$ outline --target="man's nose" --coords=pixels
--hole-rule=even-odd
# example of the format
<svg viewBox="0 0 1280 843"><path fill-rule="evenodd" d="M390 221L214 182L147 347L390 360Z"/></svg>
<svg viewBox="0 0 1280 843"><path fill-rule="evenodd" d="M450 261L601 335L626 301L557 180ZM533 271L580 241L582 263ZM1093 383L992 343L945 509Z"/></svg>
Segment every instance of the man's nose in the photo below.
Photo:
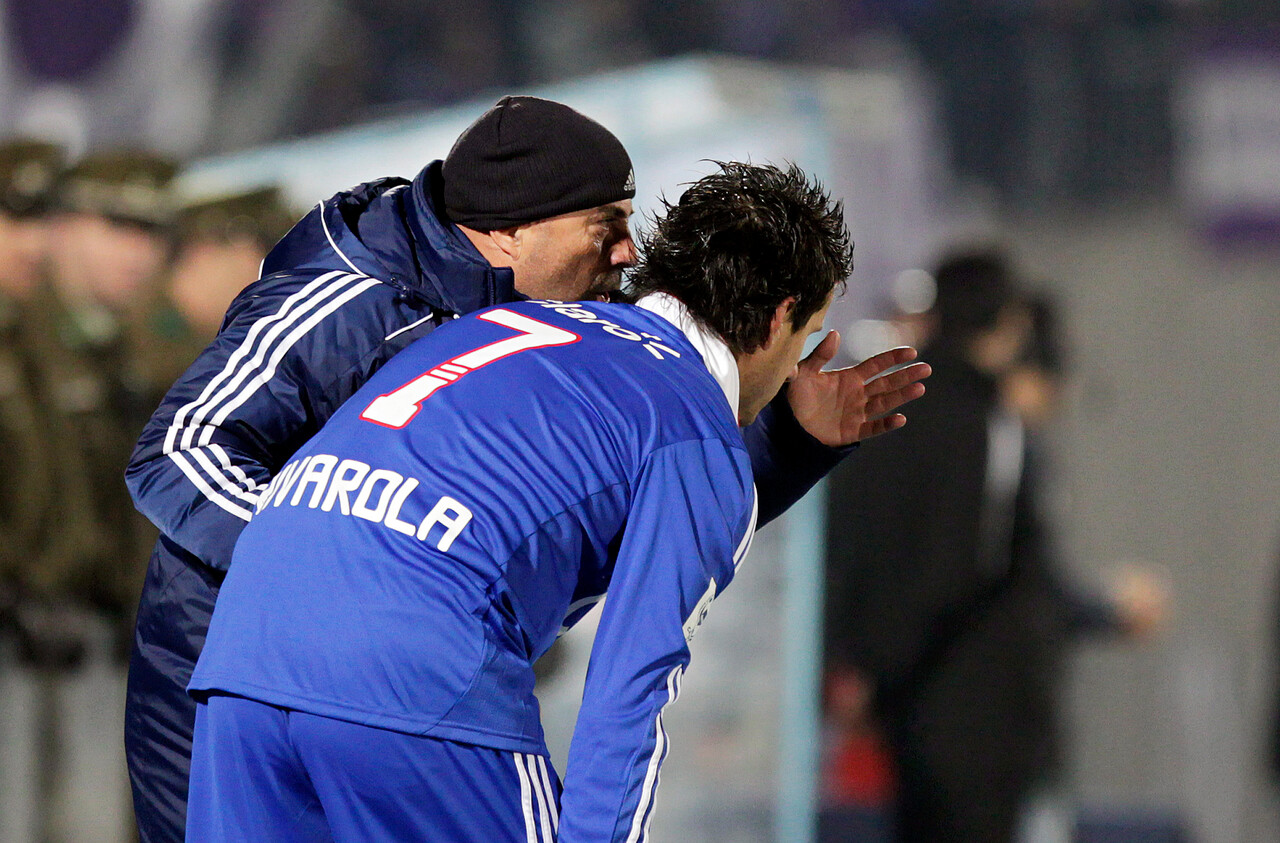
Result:
<svg viewBox="0 0 1280 843"><path fill-rule="evenodd" d="M634 242L629 235L617 242L613 247L610 254L610 260L611 266L624 268L629 267L635 264L637 259L637 254Z"/></svg>

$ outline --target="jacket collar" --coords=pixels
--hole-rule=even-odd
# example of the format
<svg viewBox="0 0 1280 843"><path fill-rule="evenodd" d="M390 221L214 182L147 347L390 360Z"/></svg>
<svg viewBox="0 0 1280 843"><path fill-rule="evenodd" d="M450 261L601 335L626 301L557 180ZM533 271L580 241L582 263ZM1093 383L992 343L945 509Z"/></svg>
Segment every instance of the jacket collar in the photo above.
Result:
<svg viewBox="0 0 1280 843"><path fill-rule="evenodd" d="M708 370L722 390L736 419L738 415L740 382L736 359L726 344L721 338L697 321L684 303L666 293L652 293L637 300L636 305L665 319L681 331L701 356Z"/></svg>
<svg viewBox="0 0 1280 843"><path fill-rule="evenodd" d="M439 160L427 166L412 182L399 178L387 178L363 184L328 199L294 227L269 254L263 264L263 275L306 268L338 269L366 275L438 309L461 313L523 298L515 290L512 270L490 266L465 236L437 210L442 208Z"/></svg>
<svg viewBox="0 0 1280 843"><path fill-rule="evenodd" d="M407 188L403 199L404 215L413 238L413 247L422 283L431 285L448 310L463 314L491 305L525 298L514 291L514 275L510 268L491 266L458 228L443 216L441 161L434 161L421 172Z"/></svg>

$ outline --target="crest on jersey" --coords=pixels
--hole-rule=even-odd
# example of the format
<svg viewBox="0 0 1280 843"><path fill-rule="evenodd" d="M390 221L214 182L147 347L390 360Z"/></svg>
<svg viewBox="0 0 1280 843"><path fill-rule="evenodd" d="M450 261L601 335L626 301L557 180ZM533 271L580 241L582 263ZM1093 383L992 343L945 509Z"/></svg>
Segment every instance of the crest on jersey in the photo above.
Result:
<svg viewBox="0 0 1280 843"><path fill-rule="evenodd" d="M697 630L707 615L710 606L716 595L717 586L713 577L707 590L697 603L684 625L684 635L687 642L691 642Z"/></svg>

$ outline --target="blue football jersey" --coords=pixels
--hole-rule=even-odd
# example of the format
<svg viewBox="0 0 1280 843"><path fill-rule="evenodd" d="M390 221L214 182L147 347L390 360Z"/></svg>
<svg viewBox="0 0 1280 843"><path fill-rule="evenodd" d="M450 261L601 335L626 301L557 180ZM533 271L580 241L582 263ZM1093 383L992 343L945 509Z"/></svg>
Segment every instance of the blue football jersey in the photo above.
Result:
<svg viewBox="0 0 1280 843"><path fill-rule="evenodd" d="M736 372L711 372L705 334L637 305L532 301L504 305L455 320L405 349L370 379L276 475L239 540L190 689L223 691L286 707L384 728L515 751L545 754L531 664L607 592L565 776L560 840L637 840L642 837L666 744L661 712L677 697L693 633L746 554L757 516L749 457L736 421Z"/></svg>

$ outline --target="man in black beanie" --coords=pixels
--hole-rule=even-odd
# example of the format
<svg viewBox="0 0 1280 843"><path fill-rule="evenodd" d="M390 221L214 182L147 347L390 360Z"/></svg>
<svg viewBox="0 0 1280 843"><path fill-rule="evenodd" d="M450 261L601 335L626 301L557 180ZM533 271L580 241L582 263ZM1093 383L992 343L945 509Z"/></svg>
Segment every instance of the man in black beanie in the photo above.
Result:
<svg viewBox="0 0 1280 843"><path fill-rule="evenodd" d="M139 607L126 710L126 745L141 843L183 840L195 703L185 693L236 538L253 513L262 491L293 454L393 354L458 315L525 297L573 300L610 295L636 257L628 222L635 186L630 159L618 139L597 123L564 105L531 97L505 97L463 133L445 160L432 162L412 181L392 177L364 184L319 204L272 249L262 265L262 277L233 301L217 337L173 387L142 433L125 476L136 504L160 529ZM839 344L832 336L801 365L800 375L744 432L759 489L760 524L782 512L845 455L854 442L904 422L892 410L921 389L913 383L879 396L870 407L863 383L915 355L899 348L839 374L819 372Z"/></svg>
<svg viewBox="0 0 1280 843"><path fill-rule="evenodd" d="M564 105L536 97L505 97L461 134L441 166L444 212L491 265L511 267L518 292L529 297L568 300L602 297L619 288L622 270L636 259L628 225L636 185L631 162L622 144L606 128Z"/></svg>

